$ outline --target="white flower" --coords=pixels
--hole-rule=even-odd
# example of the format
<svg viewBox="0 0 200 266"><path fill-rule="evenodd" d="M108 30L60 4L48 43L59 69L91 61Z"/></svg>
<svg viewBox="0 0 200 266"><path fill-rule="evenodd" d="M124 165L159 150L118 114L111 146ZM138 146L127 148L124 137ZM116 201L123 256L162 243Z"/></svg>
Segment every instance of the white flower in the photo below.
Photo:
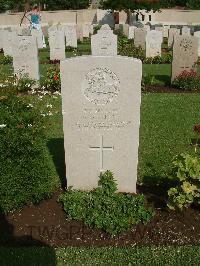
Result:
<svg viewBox="0 0 200 266"><path fill-rule="evenodd" d="M47 108L52 108L53 107L52 104L47 104Z"/></svg>
<svg viewBox="0 0 200 266"><path fill-rule="evenodd" d="M32 124L28 124L28 127L32 127Z"/></svg>
<svg viewBox="0 0 200 266"><path fill-rule="evenodd" d="M49 112L48 115L51 116L54 114L51 112Z"/></svg>
<svg viewBox="0 0 200 266"><path fill-rule="evenodd" d="M0 128L5 128L6 126L6 124L2 124L1 123Z"/></svg>
<svg viewBox="0 0 200 266"><path fill-rule="evenodd" d="M59 95L60 97L61 93L57 91L53 93L55 95Z"/></svg>
<svg viewBox="0 0 200 266"><path fill-rule="evenodd" d="M27 107L33 108L33 105L32 104L28 104Z"/></svg>

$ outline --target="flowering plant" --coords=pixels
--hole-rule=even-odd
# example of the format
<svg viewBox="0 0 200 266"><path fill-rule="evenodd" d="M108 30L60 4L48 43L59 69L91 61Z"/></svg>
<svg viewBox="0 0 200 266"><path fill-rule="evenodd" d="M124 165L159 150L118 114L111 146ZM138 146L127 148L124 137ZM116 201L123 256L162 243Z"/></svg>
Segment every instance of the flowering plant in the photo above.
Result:
<svg viewBox="0 0 200 266"><path fill-rule="evenodd" d="M184 70L180 75L176 77L174 81L172 83L173 86L179 89L186 90L199 90L200 88L200 76L197 72L192 69L189 71Z"/></svg>
<svg viewBox="0 0 200 266"><path fill-rule="evenodd" d="M52 91L60 91L61 89L61 88L60 71L57 69L51 67L51 68L48 69L47 72L46 76L42 83L43 90L44 89Z"/></svg>

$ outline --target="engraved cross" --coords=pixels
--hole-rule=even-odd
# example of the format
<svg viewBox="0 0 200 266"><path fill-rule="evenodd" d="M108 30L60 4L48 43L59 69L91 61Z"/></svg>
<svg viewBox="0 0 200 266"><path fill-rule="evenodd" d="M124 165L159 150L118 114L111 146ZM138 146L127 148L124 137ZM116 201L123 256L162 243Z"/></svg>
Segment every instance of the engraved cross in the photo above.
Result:
<svg viewBox="0 0 200 266"><path fill-rule="evenodd" d="M114 146L110 147L106 146L104 146L104 140L103 136L100 136L100 146L92 146L88 147L90 148L90 150L96 151L100 151L100 172L103 172L104 170L104 151L114 151Z"/></svg>

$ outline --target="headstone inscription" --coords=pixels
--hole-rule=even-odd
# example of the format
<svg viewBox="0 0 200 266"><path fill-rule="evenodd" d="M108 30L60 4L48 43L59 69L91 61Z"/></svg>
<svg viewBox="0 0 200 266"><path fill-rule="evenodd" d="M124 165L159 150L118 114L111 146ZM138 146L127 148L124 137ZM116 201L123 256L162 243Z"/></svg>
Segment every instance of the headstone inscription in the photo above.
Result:
<svg viewBox="0 0 200 266"><path fill-rule="evenodd" d="M173 81L177 76L181 74L184 70L189 71L192 69L196 70L196 63L198 59L198 38L193 36L179 35L181 36L175 36L174 39L173 55L172 70L172 76L171 80Z"/></svg>
<svg viewBox="0 0 200 266"><path fill-rule="evenodd" d="M67 182L68 186L72 186L76 189L89 190L97 186L100 173L110 169L113 172L118 184L119 191L124 192L136 192L137 167L138 157L139 134L140 114L141 88L142 64L140 60L136 59L118 56L90 56L86 57L77 57L73 59L69 59L61 62L62 103L63 114L65 153Z"/></svg>
<svg viewBox="0 0 200 266"><path fill-rule="evenodd" d="M39 66L38 51L36 38L33 36L17 36L15 40L16 40L13 44L13 59L14 73L19 77L26 75L32 79L37 80L39 80Z"/></svg>
<svg viewBox="0 0 200 266"><path fill-rule="evenodd" d="M101 28L95 35L92 35L91 39L91 43L92 55L101 55L99 56L108 55L117 55L117 35L113 34L113 32L108 25L104 24Z"/></svg>

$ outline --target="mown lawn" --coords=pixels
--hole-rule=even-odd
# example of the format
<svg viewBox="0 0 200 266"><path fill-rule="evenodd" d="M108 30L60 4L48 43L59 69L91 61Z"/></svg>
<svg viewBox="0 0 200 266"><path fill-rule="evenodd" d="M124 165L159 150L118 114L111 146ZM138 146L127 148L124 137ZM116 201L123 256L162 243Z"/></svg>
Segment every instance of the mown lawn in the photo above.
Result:
<svg viewBox="0 0 200 266"><path fill-rule="evenodd" d="M200 94L165 94L158 93L156 94L142 94L141 117L140 138L139 155L138 178L138 182L145 182L149 183L167 177L171 167L171 163L174 156L180 153L188 152L193 155L195 152L194 147L190 146L191 138L196 137L193 131L193 125L200 123L199 109L200 107ZM63 173L64 166L60 157L64 157L63 142L62 118L61 109L61 96L56 96L57 98L50 96L44 96L42 100L35 96L30 96L30 102L37 106L41 111L43 113L51 111L53 115L48 117L50 120L48 132L48 146L52 147L54 162L59 173ZM52 105L52 109L45 107L51 104ZM200 151L198 148L196 154L199 155Z"/></svg>
<svg viewBox="0 0 200 266"><path fill-rule="evenodd" d="M100 265L104 266L108 265L131 266L135 265L136 266L173 266L198 266L200 258L200 247L196 246L186 246L178 247L174 246L166 247L161 246L159 247L144 247L122 248L60 248L54 249L49 247L25 248L1 248L0 251L1 266L27 266L25 265L33 266L61 266L66 265L89 266L94 265L98 266Z"/></svg>

